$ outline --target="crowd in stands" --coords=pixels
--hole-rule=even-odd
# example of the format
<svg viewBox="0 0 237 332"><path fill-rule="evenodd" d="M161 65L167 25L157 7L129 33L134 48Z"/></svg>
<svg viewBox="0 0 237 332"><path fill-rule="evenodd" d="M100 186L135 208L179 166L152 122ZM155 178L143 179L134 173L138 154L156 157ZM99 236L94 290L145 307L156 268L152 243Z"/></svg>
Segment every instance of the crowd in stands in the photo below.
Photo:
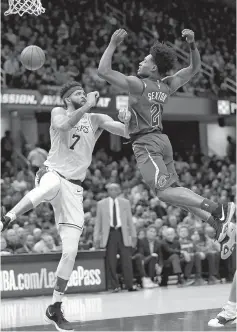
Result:
<svg viewBox="0 0 237 332"><path fill-rule="evenodd" d="M111 9L106 11L105 4L94 0L78 2L74 0L66 1L61 0L42 3L46 8L46 13L39 17L12 15L5 17L2 21L2 61L1 66L6 73L6 83L8 87L34 89L42 89L42 86L60 86L70 80L81 80L87 92L97 89L103 94L122 92L110 86L97 76L97 69L101 56L107 45L113 32L124 24L119 21L116 14ZM108 2L122 11L129 33L124 42L115 53L113 60L113 67L127 75L136 74L139 62L144 58L155 38L161 41L169 41L187 51L187 45L180 38L183 27L195 30L197 42L203 61L211 67L211 76L209 77L201 73L195 76L190 83L179 91L191 95L228 96L228 92L224 83L226 76L235 80L235 53L232 48L235 43L235 30L234 26L235 14L233 10L215 3L182 0L180 6L179 1L131 1L123 2L123 9L119 0L112 0ZM20 53L26 46L35 44L45 50L46 56L46 63L41 69L33 72L24 69L20 62ZM177 70L188 63L178 63Z"/></svg>
<svg viewBox="0 0 237 332"><path fill-rule="evenodd" d="M213 239L215 234L213 229L193 215L177 207L170 206L158 199L143 182L140 174L137 169L134 157L129 160L124 157L116 161L101 148L95 154L83 185L84 193L85 227L79 245L79 249L90 249L94 248L93 232L96 221L96 210L97 202L108 195L106 188L107 183L119 183L121 187L121 196L128 199L131 204L134 223L137 231L138 243L134 255L142 250L139 246L143 238L154 238L157 242L165 241L181 253L182 262L191 263L200 267L200 260L207 260L211 279L214 284L219 277L220 249ZM180 184L190 188L195 192L215 201L227 202L236 200L236 167L235 162L231 162L229 157L222 158L188 154L182 158L178 155L175 156L176 162L176 167L180 180ZM49 253L61 250L61 241L55 226L53 211L50 205L45 202L26 215L20 217L12 224L11 228L4 232L1 243L1 255L7 255L25 253ZM27 167L16 172L11 157L9 150L6 158L2 154L2 168L1 189L2 205L8 211L30 190L34 187L34 174L31 169ZM186 270L188 280L190 276L190 264ZM6 142L6 138L2 138L2 147ZM10 133L7 133L9 141ZM163 283L167 283L164 278ZM199 284L203 283L199 279Z"/></svg>

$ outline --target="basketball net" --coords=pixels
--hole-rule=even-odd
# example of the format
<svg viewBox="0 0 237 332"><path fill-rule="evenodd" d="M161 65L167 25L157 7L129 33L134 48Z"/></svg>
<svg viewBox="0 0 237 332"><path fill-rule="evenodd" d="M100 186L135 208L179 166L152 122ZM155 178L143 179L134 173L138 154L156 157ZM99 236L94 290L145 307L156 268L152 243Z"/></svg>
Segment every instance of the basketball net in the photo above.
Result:
<svg viewBox="0 0 237 332"><path fill-rule="evenodd" d="M21 17L24 13L33 14L37 16L45 12L45 8L43 8L40 0L8 0L9 2L9 9L3 14L6 15L6 16L12 14L19 14Z"/></svg>

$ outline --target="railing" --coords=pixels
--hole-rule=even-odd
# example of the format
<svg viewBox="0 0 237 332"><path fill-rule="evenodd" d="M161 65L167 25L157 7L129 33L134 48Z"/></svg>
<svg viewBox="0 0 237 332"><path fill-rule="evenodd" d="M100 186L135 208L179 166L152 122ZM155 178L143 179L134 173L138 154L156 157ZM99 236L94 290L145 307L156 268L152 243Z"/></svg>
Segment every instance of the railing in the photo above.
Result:
<svg viewBox="0 0 237 332"><path fill-rule="evenodd" d="M117 20L124 25L126 25L126 15L125 15L119 10L113 6L109 4L106 2L104 6L104 8L107 14L112 12Z"/></svg>
<svg viewBox="0 0 237 332"><path fill-rule="evenodd" d="M186 60L185 62L189 63L189 53L181 49L181 48L174 44L168 41L169 42L166 42L170 47L174 48L178 57L179 58L183 60L183 59L187 59ZM212 77L213 73L213 71L212 67L208 65L202 61L201 62L201 69L203 73L209 77Z"/></svg>
<svg viewBox="0 0 237 332"><path fill-rule="evenodd" d="M224 82L229 89L236 94L236 82L233 80L227 77L224 81Z"/></svg>

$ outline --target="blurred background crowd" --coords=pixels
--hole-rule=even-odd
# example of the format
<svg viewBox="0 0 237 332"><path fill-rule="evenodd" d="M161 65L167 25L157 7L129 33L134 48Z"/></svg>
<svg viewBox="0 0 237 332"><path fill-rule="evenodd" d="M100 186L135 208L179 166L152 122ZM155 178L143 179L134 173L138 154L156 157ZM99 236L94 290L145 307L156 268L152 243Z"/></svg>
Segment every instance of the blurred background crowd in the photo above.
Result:
<svg viewBox="0 0 237 332"><path fill-rule="evenodd" d="M173 43L181 55L175 71L188 64L180 51L181 50L189 52L187 44L181 39L181 32L183 28L189 28L195 30L197 45L201 54L202 61L206 64L208 73L201 72L179 91L188 95L203 95L211 97L227 97L234 93L226 88L226 78L235 80L236 59L233 50L235 43L235 10L225 6L221 1L205 2L205 6L198 0L191 1L187 0L161 0L157 2L144 0L124 2L122 6L120 1L112 0L105 3L95 0L77 2L73 0L55 0L50 2L42 1L47 12L41 17L21 17L17 15L12 15L2 18L2 58L1 67L5 73L5 82L7 87L34 89L56 88L69 80L81 80L87 92L94 90L99 90L101 94L123 92L114 89L97 76L97 68L102 54L109 42L111 36L115 29L122 27L128 29L129 35L113 57L113 66L125 74L136 74L139 63L149 51L154 39L161 41ZM21 51L28 45L39 45L46 52L46 65L36 72L31 72L24 69L19 60Z"/></svg>
<svg viewBox="0 0 237 332"><path fill-rule="evenodd" d="M160 245L166 241L174 250L178 250L181 259L188 259L198 254L208 266L207 270L210 283L216 283L221 276L231 281L235 268L235 259L223 261L225 265L224 272L220 275L220 249L213 239L215 234L213 229L193 215L179 208L170 206L162 202L152 194L148 187L144 184L140 174L136 167L134 156L129 159L123 157L115 158L100 148L94 155L85 180L83 184L84 190L85 227L79 245L79 250L87 249L93 249L95 245L93 237L96 214L97 202L108 196L107 187L108 183L116 183L120 185L121 191L120 196L128 199L131 204L133 223L135 227L137 236L137 245L132 254L141 253L145 255L142 248L143 240L156 241ZM221 202L236 201L236 178L235 149L228 148L226 157L222 159L215 156L211 157L204 156L198 153L188 152L184 155L175 154L176 168L180 178L181 185L185 186L202 195L215 201L220 200ZM29 213L17 219L4 234L1 241L1 255L6 255L26 253L46 253L61 251L61 242L55 225L53 212L49 203L43 203ZM21 166L15 167L13 155L13 149L10 131L1 140L2 150L2 167L1 188L2 204L8 212L34 185L35 172L43 163L47 156L46 147L38 145L27 151L28 166ZM149 277L154 280L154 270ZM178 247L173 248L173 241ZM203 284L199 279L198 284ZM167 281L163 280L164 286Z"/></svg>
<svg viewBox="0 0 237 332"><path fill-rule="evenodd" d="M128 29L128 36L115 53L112 67L128 75L136 75L139 62L146 56L155 39L166 42L176 49L180 59L172 74L187 64L189 51L187 44L181 37L181 31L185 28L194 29L197 45L205 68L177 92L191 96L206 96L210 98L227 97L230 101L234 94L227 87L228 79L235 81L236 58L233 49L235 42L235 11L230 7L225 6L222 1L206 1L202 6L202 0L161 0L155 2L151 0L127 1L112 0L105 2L97 0L53 0L49 2L43 0L42 4L46 9L46 13L40 17L12 15L4 17L1 22L2 32L1 67L5 86L9 88L35 89L49 93L55 93L65 83L71 80L81 81L87 93L98 89L102 95L122 93L98 77L97 69L101 56L108 44L112 34L118 27ZM133 156L116 155L100 148L94 155L84 183L84 199L85 225L79 245L79 250L95 248L94 231L98 201L108 196L107 184L116 182L120 187L120 196L128 199L131 205L133 224L136 230L136 246L132 251L134 275L144 280L145 275L153 284L163 268L161 285L166 286L168 274L177 273L181 267L184 274L184 280L178 280L180 284L184 283L188 284L195 265L195 284L202 285L205 276L210 284L216 283L221 277L231 282L236 267L235 256L225 261L220 260L220 248L214 240L214 230L195 216L176 207L169 206L158 199L143 182ZM223 202L236 201L236 146L230 136L225 158L203 156L195 149L175 152L176 168L180 178L180 184L205 197ZM23 157L20 161L15 157L13 141L9 130L1 140L1 188L2 204L7 212L29 191L34 187L35 173L44 164L51 143L44 142L44 137L39 137L39 143L33 147L26 143L23 134L20 138ZM61 252L61 241L56 228L52 209L49 203L45 202L29 213L17 219L1 238L1 255ZM34 72L24 69L20 62L20 54L27 45L37 45L46 52L46 64L39 70ZM1 10L5 11L9 6L3 2ZM172 259L172 263L173 271L168 264ZM149 265L155 258L155 264ZM163 257L163 262L158 258ZM145 264L145 270L141 267Z"/></svg>

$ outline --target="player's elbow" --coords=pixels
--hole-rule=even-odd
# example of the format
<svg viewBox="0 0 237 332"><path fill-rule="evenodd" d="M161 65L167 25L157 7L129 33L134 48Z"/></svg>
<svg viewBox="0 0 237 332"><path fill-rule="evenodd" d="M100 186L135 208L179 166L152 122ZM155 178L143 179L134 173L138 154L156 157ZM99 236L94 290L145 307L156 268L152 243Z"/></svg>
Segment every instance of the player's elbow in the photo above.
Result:
<svg viewBox="0 0 237 332"><path fill-rule="evenodd" d="M104 78L108 77L109 73L109 69L108 68L104 68L100 66L99 65L98 71L98 75L100 78Z"/></svg>
<svg viewBox="0 0 237 332"><path fill-rule="evenodd" d="M130 135L128 133L124 133L123 137L127 139L130 139Z"/></svg>

